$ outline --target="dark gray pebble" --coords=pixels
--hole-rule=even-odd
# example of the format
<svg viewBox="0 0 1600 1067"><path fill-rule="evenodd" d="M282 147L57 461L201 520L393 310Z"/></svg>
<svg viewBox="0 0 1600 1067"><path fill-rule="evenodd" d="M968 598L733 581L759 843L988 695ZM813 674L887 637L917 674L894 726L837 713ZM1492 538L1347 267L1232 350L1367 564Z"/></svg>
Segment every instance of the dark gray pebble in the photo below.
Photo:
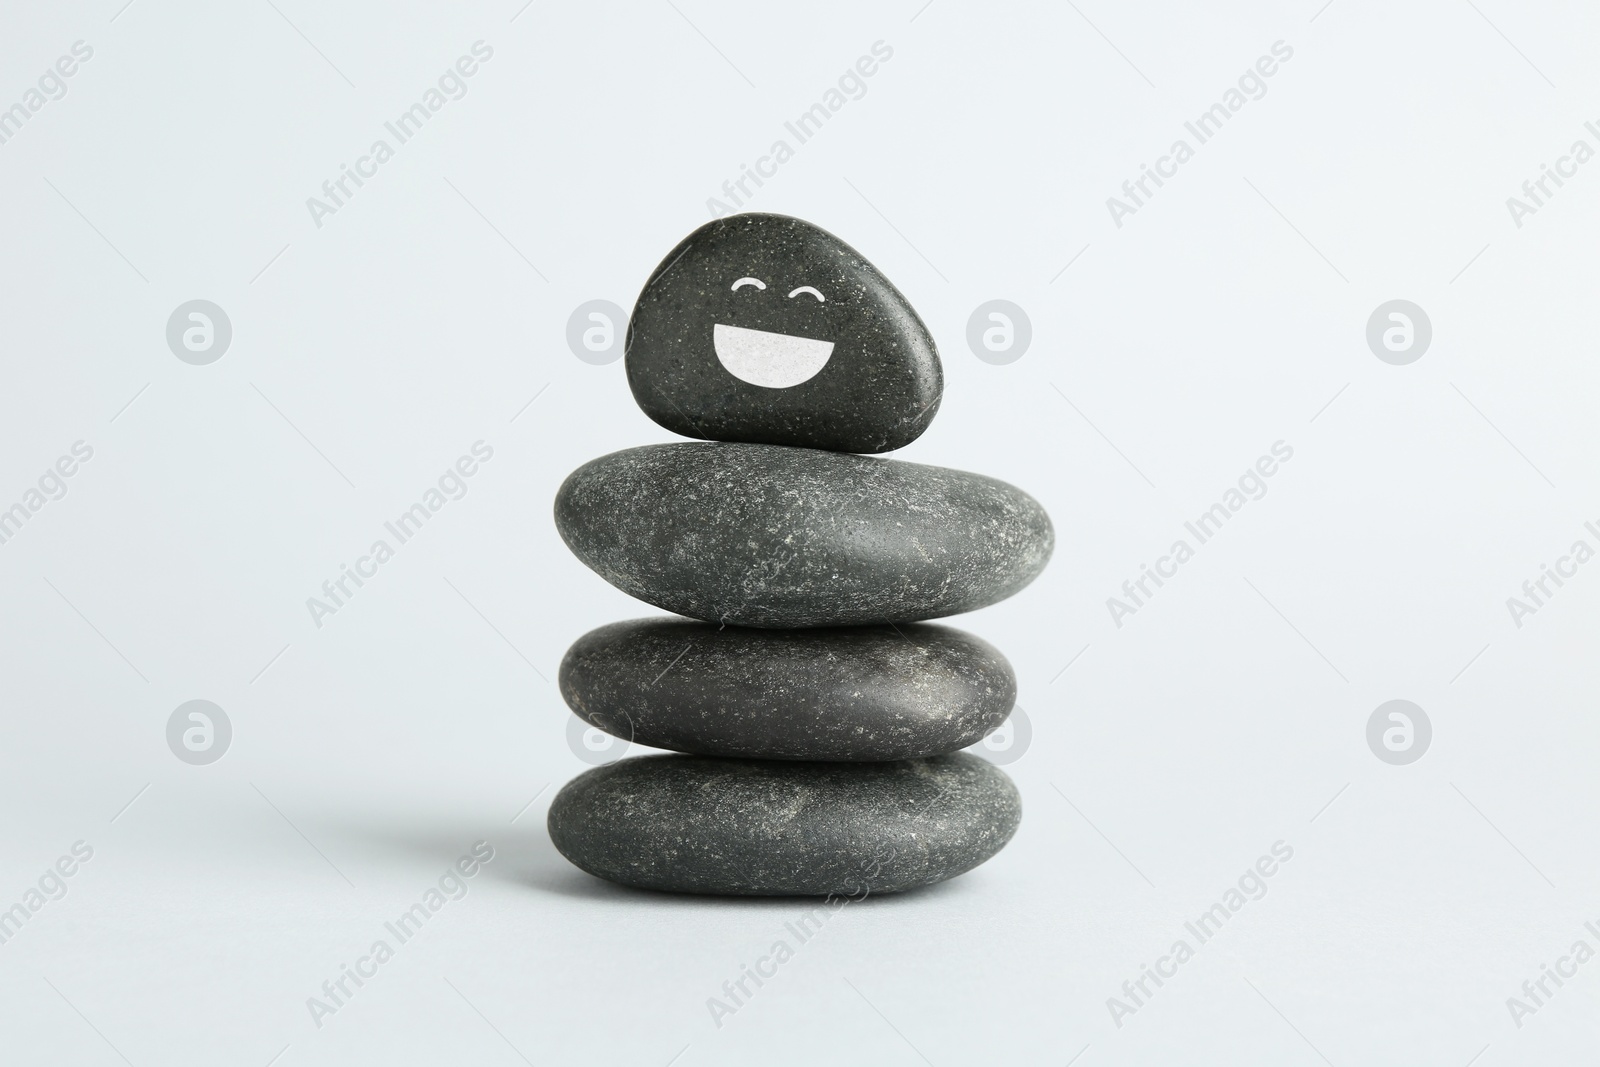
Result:
<svg viewBox="0 0 1600 1067"><path fill-rule="evenodd" d="M671 612L712 622L775 628L834 626L924 620L970 611L1004 600L1041 573L1054 547L1051 520L1033 498L1007 483L982 475L901 461L770 445L721 443L642 446L600 457L572 472L557 493L554 518L562 538L579 559L621 590Z"/></svg>
<svg viewBox="0 0 1600 1067"><path fill-rule="evenodd" d="M939 882L971 869L997 853L1014 834L1021 817L1020 797L1008 777L991 763L965 752L927 759L885 763L805 763L672 755L629 758L589 771L568 783L553 800L547 824L554 845L574 864L592 874L627 886L690 893L761 896L889 893Z"/></svg>
<svg viewBox="0 0 1600 1067"><path fill-rule="evenodd" d="M956 629L928 624L795 630L757 630L672 619L645 619L609 624L584 635L570 648L560 666L559 689L570 708L587 723L637 744L703 755L792 760L853 761L899 760L954 752L979 741L1007 718L1016 697L1015 675L1005 657L986 642Z"/></svg>
<svg viewBox="0 0 1600 1067"><path fill-rule="evenodd" d="M835 236L803 220L772 214L741 214L710 222L691 234L668 255L643 288L630 320L626 349L627 376L636 401L648 416L671 431L694 438L795 445L847 452L876 453L898 448L919 437L937 412L943 386L940 362L930 334L908 302L872 264Z"/></svg>

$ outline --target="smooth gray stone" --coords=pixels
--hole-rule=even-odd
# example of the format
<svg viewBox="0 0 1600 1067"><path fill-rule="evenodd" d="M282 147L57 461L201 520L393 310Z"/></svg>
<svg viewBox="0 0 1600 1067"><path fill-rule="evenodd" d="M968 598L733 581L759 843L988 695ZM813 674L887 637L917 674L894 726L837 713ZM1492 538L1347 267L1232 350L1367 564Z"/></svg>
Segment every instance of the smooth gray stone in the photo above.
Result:
<svg viewBox="0 0 1600 1067"><path fill-rule="evenodd" d="M628 381L637 402L648 416L671 431L693 438L793 445L848 452L877 453L901 447L921 435L936 414L943 391L942 368L930 333L902 294L864 257L833 235L800 219L768 214L740 214L706 223L671 251L644 286L630 320L625 352Z"/></svg>
<svg viewBox="0 0 1600 1067"><path fill-rule="evenodd" d="M884 763L804 763L675 755L628 758L586 772L568 783L553 800L546 823L555 846L574 864L592 874L627 886L690 893L761 896L887 893L935 883L968 871L997 853L1014 834L1021 817L1021 799L1009 778L990 762L965 752L927 759Z"/></svg>
<svg viewBox="0 0 1600 1067"><path fill-rule="evenodd" d="M643 619L609 624L585 634L569 649L560 666L559 689L570 708L587 723L637 744L694 754L784 760L867 761L899 760L954 752L975 743L1005 721L1015 701L1015 674L1000 652L982 640L953 628L923 624L829 629L757 630L672 619Z"/></svg>
<svg viewBox="0 0 1600 1067"><path fill-rule="evenodd" d="M1000 601L1023 588L1042 571L1053 549L1054 533L1048 516L1031 496L1003 482L982 475L887 459L760 444L684 443L638 447L600 457L572 472L557 492L554 517L561 536L579 559L621 590L666 610L707 621L768 628L834 626L923 620L971 611Z"/></svg>

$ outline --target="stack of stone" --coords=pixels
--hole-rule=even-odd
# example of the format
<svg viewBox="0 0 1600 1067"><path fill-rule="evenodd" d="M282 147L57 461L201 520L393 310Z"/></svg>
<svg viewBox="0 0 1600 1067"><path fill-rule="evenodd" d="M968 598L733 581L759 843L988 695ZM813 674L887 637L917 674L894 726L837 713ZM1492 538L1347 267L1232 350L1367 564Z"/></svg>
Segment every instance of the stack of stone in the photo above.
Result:
<svg viewBox="0 0 1600 1067"><path fill-rule="evenodd" d="M578 639L561 664L559 689L574 712L590 725L633 742L682 754L628 758L589 771L565 785L549 809L548 828L556 847L577 866L604 879L637 887L710 894L791 895L898 891L951 878L984 862L1009 840L1021 819L1019 795L1003 771L965 749L1004 722L1014 704L1016 677L1000 652L967 632L918 622L993 605L1038 576L1054 548L1051 522L1035 499L1005 483L976 474L862 455L900 448L923 433L938 409L944 381L933 339L910 305L879 271L839 239L797 218L749 213L710 222L673 250L644 286L628 328L626 368L634 398L654 421L697 442L636 447L598 458L569 475L556 497L555 523L572 552L615 587L687 619L654 618L606 625Z"/></svg>

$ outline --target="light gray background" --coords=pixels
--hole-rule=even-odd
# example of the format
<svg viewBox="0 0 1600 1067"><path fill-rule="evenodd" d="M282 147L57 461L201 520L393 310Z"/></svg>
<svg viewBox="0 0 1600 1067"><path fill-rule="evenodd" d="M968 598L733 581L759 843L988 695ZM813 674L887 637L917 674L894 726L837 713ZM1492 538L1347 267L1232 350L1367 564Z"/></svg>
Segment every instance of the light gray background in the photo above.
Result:
<svg viewBox="0 0 1600 1067"><path fill-rule="evenodd" d="M1512 1064L1593 1063L1600 961L1516 1028L1505 1003L1600 918L1594 645L1600 563L1590 564L1519 630L1504 603L1600 517L1593 299L1600 162L1591 162L1519 229L1504 204L1600 117L1600 14L1580 3L1037 4L905 3L349 4L116 1L6 7L0 41L0 106L10 106L78 39L94 56L0 152L5 389L0 392L0 507L12 504L80 438L95 456L0 552L4 908L78 839L95 855L0 951L0 1024L6 1062L74 1064L630 1063ZM592 298L625 306L672 243L708 218L706 203L880 39L894 56L748 205L808 217L854 244L906 292L942 345L948 389L939 418L902 458L981 471L1027 488L1055 517L1060 547L1046 575L1015 599L959 620L1011 656L1034 731L1030 750L1009 766L1027 810L1015 842L981 870L925 893L849 906L719 1029L705 1001L766 951L803 904L656 898L596 883L552 852L542 822L553 790L580 771L552 679L566 645L591 626L650 612L580 566L555 535L549 505L564 474L602 452L669 438L631 404L621 365L588 366L565 347L568 314ZM479 838L497 859L319 1030L305 1004ZM1138 615L1115 627L1104 603L1281 438L1295 457ZM316 629L304 603L481 438L495 458L335 616ZM1105 1004L1279 839L1295 857L1145 1008L1116 1027ZM1294 58L1120 230L1104 203L1280 39ZM304 204L480 38L495 56L320 230ZM180 763L164 741L168 715L189 699L214 700L232 719L232 749L209 767ZM1433 321L1432 348L1409 367L1381 363L1365 345L1367 316L1389 299L1416 301ZM180 363L164 343L171 310L200 297L227 310L233 345L209 367ZM1366 748L1368 715L1396 697L1424 707L1435 733L1424 759L1391 767ZM1012 365L982 363L964 344L971 310L998 297L1028 310L1034 341Z"/></svg>

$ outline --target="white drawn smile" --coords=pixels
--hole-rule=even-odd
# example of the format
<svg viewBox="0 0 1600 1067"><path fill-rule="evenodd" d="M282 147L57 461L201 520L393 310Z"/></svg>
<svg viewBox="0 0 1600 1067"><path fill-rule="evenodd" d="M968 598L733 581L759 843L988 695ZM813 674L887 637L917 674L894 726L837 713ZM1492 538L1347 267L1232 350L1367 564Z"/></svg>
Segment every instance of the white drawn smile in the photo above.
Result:
<svg viewBox="0 0 1600 1067"><path fill-rule="evenodd" d="M779 389L792 387L813 378L828 362L834 348L834 342L715 323L713 331L714 348L721 365L741 381L761 387Z"/></svg>

